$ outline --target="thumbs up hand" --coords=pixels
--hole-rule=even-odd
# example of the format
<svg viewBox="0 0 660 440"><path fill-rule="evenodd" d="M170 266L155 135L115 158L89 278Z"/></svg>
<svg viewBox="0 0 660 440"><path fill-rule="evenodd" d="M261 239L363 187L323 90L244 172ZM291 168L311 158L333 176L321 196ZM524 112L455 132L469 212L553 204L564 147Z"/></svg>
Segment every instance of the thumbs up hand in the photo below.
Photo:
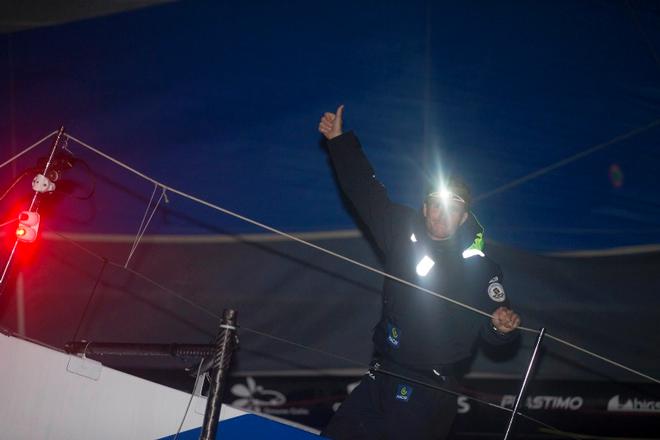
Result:
<svg viewBox="0 0 660 440"><path fill-rule="evenodd" d="M321 118L319 125L319 131L329 140L334 138L342 134L343 115L344 105L340 105L337 109L335 113L326 112Z"/></svg>

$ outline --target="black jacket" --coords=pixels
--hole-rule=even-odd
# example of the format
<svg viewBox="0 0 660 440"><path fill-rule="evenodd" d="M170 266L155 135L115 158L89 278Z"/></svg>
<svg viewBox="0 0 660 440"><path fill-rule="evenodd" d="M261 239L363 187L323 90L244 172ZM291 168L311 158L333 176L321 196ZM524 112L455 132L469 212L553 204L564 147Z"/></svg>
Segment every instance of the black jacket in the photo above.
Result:
<svg viewBox="0 0 660 440"><path fill-rule="evenodd" d="M471 213L468 219L450 239L443 241L432 240L427 233L424 219L420 211L391 202L383 185L377 180L356 136L351 131L328 141L329 153L342 190L354 206L385 258L385 272L489 313L501 306L509 306L502 284L502 274L497 264L487 257L477 256L463 259L463 251L474 242L476 234L483 231ZM378 358L411 370L421 371L440 370L470 356L479 334L491 344L504 344L512 338L512 334L500 335L493 330L490 319L386 277L383 290L382 316L374 331L373 340ZM416 268L425 257L433 261L433 265L423 277Z"/></svg>

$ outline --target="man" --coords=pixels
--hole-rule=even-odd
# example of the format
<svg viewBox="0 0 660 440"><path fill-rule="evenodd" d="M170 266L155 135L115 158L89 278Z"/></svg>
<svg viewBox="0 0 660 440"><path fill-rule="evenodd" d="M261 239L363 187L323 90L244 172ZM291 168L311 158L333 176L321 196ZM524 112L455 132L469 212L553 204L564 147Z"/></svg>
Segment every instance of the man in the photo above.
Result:
<svg viewBox="0 0 660 440"><path fill-rule="evenodd" d="M420 383L450 388L455 384L454 370L457 363L469 357L479 336L495 345L509 342L520 323L518 315L509 309L499 267L483 254L483 230L469 210L470 196L468 188L459 179L451 179L442 186L427 191L421 212L390 202L384 187L377 179L354 133L342 133L343 105L334 113L324 113L319 124L319 131L326 137L329 154L341 188L352 204L384 257L385 272L492 314L490 319L386 277L383 289L382 316L372 335L375 348L373 367L338 410L323 434L333 439L446 439L456 413L456 397Z"/></svg>

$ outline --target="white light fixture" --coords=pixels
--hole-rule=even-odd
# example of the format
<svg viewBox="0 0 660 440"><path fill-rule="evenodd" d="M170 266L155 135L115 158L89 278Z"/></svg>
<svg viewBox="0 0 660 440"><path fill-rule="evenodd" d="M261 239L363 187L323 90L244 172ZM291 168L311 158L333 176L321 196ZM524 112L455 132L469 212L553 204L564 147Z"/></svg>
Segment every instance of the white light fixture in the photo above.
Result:
<svg viewBox="0 0 660 440"><path fill-rule="evenodd" d="M32 186L33 190L39 193L43 193L52 192L55 190L55 184L45 176L41 174L37 174L34 178L32 182Z"/></svg>

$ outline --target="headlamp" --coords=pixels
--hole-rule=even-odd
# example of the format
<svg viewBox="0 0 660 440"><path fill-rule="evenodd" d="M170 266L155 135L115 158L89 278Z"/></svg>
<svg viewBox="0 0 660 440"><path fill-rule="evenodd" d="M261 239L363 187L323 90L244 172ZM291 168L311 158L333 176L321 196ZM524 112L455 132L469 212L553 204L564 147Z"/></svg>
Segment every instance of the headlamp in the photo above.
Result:
<svg viewBox="0 0 660 440"><path fill-rule="evenodd" d="M440 198L445 204L453 201L462 203L466 205L466 201L462 197L455 193L445 188L443 188L437 191L434 191L428 194L428 198Z"/></svg>

